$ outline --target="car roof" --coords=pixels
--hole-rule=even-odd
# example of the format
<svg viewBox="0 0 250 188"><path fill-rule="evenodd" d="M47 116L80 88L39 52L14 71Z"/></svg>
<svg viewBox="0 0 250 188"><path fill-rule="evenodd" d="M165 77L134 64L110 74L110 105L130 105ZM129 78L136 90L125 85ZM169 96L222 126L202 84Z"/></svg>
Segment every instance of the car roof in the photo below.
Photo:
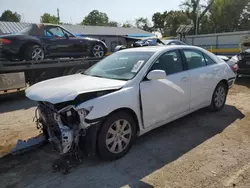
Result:
<svg viewBox="0 0 250 188"><path fill-rule="evenodd" d="M40 24L35 24L33 25L37 25L50 26L59 26L58 24L46 23L38 23ZM60 27L61 27L62 26L60 26Z"/></svg>
<svg viewBox="0 0 250 188"><path fill-rule="evenodd" d="M201 48L196 46L178 45L168 45L164 46L164 45L162 46L149 46L133 48L130 48L122 50L122 51L133 52L158 52L167 50L182 49L189 48L187 49L191 49L204 50Z"/></svg>

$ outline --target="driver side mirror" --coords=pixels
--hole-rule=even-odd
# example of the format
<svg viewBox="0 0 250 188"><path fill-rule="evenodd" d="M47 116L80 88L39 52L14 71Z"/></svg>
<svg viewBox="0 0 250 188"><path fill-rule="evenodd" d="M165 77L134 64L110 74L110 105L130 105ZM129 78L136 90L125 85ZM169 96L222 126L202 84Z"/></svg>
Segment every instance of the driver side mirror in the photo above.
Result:
<svg viewBox="0 0 250 188"><path fill-rule="evenodd" d="M149 80L153 80L166 79L167 75L166 77L166 72L162 70L154 70L150 71L147 75L147 79Z"/></svg>
<svg viewBox="0 0 250 188"><path fill-rule="evenodd" d="M69 37L67 33L65 33L64 35L68 40L69 38Z"/></svg>

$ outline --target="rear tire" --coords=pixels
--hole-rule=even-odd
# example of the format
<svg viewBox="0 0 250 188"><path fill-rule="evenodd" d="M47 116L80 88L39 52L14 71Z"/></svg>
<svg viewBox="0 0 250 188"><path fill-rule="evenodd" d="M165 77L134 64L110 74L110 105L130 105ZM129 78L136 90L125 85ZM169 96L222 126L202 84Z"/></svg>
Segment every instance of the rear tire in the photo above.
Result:
<svg viewBox="0 0 250 188"><path fill-rule="evenodd" d="M109 116L108 117L102 126L98 134L97 147L97 151L99 155L102 159L109 160L114 160L123 157L130 149L136 137L136 126L135 121L132 117L132 116L125 112L120 112L114 113Z"/></svg>
<svg viewBox="0 0 250 188"><path fill-rule="evenodd" d="M211 103L209 107L210 110L213 111L220 111L225 105L226 100L228 92L228 88L227 87L224 83L220 82L216 87L213 94Z"/></svg>
<svg viewBox="0 0 250 188"><path fill-rule="evenodd" d="M87 69L85 68L78 67L75 67L68 69L65 71L64 71L63 75L69 75L82 73Z"/></svg>
<svg viewBox="0 0 250 188"><path fill-rule="evenodd" d="M25 49L24 54L24 59L27 60L32 60L36 61L43 60L45 56L45 55L44 51L42 47L38 45L31 45L26 48L28 49Z"/></svg>

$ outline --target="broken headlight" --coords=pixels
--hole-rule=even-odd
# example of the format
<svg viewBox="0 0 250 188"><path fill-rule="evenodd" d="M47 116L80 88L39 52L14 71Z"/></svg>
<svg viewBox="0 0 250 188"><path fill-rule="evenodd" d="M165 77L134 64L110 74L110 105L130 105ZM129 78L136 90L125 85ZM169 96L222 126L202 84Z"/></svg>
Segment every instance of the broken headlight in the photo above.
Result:
<svg viewBox="0 0 250 188"><path fill-rule="evenodd" d="M93 108L94 107L91 107L87 109L81 109L77 110L73 107L75 106L68 106L58 111L58 113L60 116L61 120L63 124L71 129L73 128L73 126L80 124L80 122L84 121L85 118Z"/></svg>

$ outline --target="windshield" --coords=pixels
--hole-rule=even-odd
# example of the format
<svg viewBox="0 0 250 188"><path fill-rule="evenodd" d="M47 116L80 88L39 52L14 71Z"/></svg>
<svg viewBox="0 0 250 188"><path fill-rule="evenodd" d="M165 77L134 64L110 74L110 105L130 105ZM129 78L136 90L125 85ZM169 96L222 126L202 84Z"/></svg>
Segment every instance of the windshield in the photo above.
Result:
<svg viewBox="0 0 250 188"><path fill-rule="evenodd" d="M136 51L138 52L117 52L105 58L98 63L96 64L92 67L84 72L85 75L93 76L112 79L123 80L129 80L133 78L138 72L142 67L150 58L154 53L155 52L140 52Z"/></svg>

